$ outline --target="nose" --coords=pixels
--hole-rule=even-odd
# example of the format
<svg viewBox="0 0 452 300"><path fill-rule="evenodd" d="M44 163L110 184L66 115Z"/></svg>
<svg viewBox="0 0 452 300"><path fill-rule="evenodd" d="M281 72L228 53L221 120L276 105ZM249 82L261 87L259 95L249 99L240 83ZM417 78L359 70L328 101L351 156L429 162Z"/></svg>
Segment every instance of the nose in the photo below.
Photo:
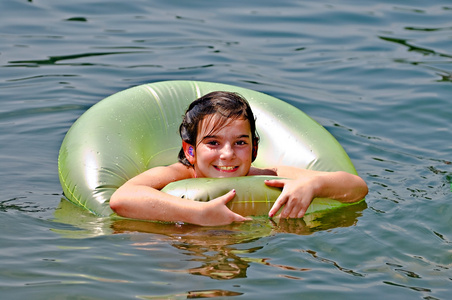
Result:
<svg viewBox="0 0 452 300"><path fill-rule="evenodd" d="M233 147L229 144L226 144L222 147L220 155L220 159L226 160L229 159L234 158L235 154Z"/></svg>

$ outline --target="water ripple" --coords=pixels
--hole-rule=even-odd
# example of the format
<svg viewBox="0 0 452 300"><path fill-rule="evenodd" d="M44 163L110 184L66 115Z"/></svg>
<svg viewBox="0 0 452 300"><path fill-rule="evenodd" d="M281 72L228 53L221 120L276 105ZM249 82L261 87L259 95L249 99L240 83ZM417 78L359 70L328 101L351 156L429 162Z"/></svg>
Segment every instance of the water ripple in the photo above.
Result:
<svg viewBox="0 0 452 300"><path fill-rule="evenodd" d="M56 1L0 1L2 16L0 27L0 172L2 228L2 268L0 272L2 296L13 298L76 298L80 296L98 298L222 297L226 296L304 298L401 298L448 299L452 287L451 242L451 131L452 53L450 48L452 7L449 1L363 1L349 0L340 2L283 0L217 1L108 1L104 0ZM65 207L57 174L58 148L71 124L85 111L100 100L116 92L139 84L172 79L188 79L223 82L258 90L282 99L302 109L329 130L346 149L360 174L369 185L370 192L362 206L307 220L255 220L245 225L211 229L181 224L161 224L98 219L86 212Z"/></svg>

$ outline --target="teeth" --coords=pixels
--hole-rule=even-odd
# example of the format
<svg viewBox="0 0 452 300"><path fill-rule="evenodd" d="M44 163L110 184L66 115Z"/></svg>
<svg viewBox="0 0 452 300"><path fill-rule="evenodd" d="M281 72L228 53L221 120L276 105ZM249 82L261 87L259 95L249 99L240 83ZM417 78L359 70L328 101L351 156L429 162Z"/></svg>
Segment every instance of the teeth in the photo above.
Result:
<svg viewBox="0 0 452 300"><path fill-rule="evenodd" d="M229 167L219 166L217 167L221 170L230 171L234 169L236 167L231 166Z"/></svg>

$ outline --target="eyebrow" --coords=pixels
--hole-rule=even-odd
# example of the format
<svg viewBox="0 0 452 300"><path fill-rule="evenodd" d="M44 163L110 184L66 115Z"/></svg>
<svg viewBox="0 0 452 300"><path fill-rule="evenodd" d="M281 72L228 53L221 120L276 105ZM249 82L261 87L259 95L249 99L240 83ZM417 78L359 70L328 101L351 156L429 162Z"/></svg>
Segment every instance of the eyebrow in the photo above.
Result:
<svg viewBox="0 0 452 300"><path fill-rule="evenodd" d="M202 140L212 138L218 138L218 136L216 135L207 135L205 136L200 140ZM236 137L237 139L244 138L250 138L250 135L246 134L242 134L244 135L240 135Z"/></svg>

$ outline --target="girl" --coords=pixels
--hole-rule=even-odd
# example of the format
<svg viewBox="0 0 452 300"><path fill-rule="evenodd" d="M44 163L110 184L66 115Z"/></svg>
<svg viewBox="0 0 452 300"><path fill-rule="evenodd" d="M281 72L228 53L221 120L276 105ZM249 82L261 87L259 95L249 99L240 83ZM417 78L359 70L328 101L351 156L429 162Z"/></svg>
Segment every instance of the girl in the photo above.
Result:
<svg viewBox="0 0 452 300"><path fill-rule="evenodd" d="M267 185L282 188L282 192L269 212L269 217L273 217L283 206L280 216L284 218L301 218L314 198L318 197L335 199L344 202L353 202L363 199L368 191L366 183L358 176L344 172L325 172L306 170L288 166L278 166L262 169L250 166L257 156L258 142L254 115L247 101L236 93L224 92L212 92L192 102L188 108L179 129L182 140L182 147L179 154L179 162L171 165L153 168L129 180L114 193L110 200L110 207L119 215L130 218L165 221L181 221L201 225L222 225L250 220L229 210L226 205L235 195L235 190L208 202L199 202L179 198L159 191L169 183L189 178L204 177L230 177L258 175L272 175L286 178L265 181Z"/></svg>

